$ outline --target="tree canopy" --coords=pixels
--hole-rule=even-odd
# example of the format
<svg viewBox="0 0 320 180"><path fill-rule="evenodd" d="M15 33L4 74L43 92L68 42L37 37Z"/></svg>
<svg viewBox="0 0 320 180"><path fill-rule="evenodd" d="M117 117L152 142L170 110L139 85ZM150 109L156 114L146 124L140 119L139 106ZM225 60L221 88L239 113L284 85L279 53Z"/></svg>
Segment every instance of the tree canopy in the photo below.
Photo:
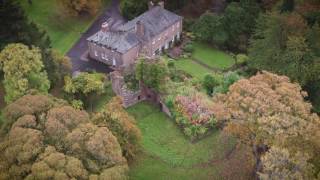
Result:
<svg viewBox="0 0 320 180"><path fill-rule="evenodd" d="M20 6L18 1L14 0L1 0L0 17L0 22L1 26L0 31L0 51L7 45L11 43L23 43L29 46L33 45L41 48L45 48L50 47L50 42L49 38L44 31L39 30L35 23L29 21L23 10Z"/></svg>
<svg viewBox="0 0 320 180"><path fill-rule="evenodd" d="M215 100L221 103L227 111L223 116L219 116L217 120L227 121L227 125L226 130L236 136L244 143L251 145L254 153L257 159L258 167L260 160L261 152L267 152L266 159L270 158L268 153L273 153L268 151L269 147L278 146L291 154L290 157L297 153L304 153L309 155L308 163L313 162L307 166L313 166L319 168L319 160L318 156L320 149L320 144L318 140L320 137L320 121L318 116L311 111L312 107L310 103L304 101L304 99L307 95L298 84L291 83L288 77L275 75L275 74L264 72L248 79L244 79L240 80L231 86L227 95L218 95ZM262 169L256 168L264 173L271 172L266 169ZM265 160L267 163L269 160Z"/></svg>
<svg viewBox="0 0 320 180"><path fill-rule="evenodd" d="M99 127L91 122L88 114L84 111L76 110L69 106L63 101L49 96L39 95L26 95L9 105L5 110L5 115L6 123L3 130L4 137L0 144L0 151L2 155L0 162L0 179L7 179L89 179L126 179L126 173L128 169L126 160L122 155L121 148L116 138L107 127Z"/></svg>
<svg viewBox="0 0 320 180"><path fill-rule="evenodd" d="M26 94L28 90L33 89L39 90L41 92L47 92L50 86L50 83L47 77L46 73L43 69L43 64L41 60L41 54L39 49L34 47L30 48L22 44L11 44L1 51L0 56L0 68L4 73L4 84L6 93L5 98L6 102L11 102L22 96Z"/></svg>

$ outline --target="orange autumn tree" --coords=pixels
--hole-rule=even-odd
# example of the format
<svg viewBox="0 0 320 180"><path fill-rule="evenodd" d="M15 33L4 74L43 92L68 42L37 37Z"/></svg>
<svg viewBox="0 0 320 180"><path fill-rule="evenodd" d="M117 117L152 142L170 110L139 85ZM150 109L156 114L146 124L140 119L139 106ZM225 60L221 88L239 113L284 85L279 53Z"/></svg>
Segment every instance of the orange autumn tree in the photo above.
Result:
<svg viewBox="0 0 320 180"><path fill-rule="evenodd" d="M256 158L256 171L263 171L266 167L262 168L261 157L264 153L268 153L269 147L278 146L289 152L291 156L299 152L308 154L311 157L308 159L316 169L319 167L319 157L316 156L320 151L320 128L319 117L311 112L312 107L311 104L305 101L306 94L297 83L291 83L288 77L284 76L279 76L265 71L248 79L243 79L232 85L226 95L217 95L214 101L224 107L224 118L217 119L227 124L225 130L238 137L241 142L250 145ZM290 173L304 173L303 168L293 168L292 171L300 171ZM267 177L273 177L269 173ZM309 165L304 168L310 169Z"/></svg>

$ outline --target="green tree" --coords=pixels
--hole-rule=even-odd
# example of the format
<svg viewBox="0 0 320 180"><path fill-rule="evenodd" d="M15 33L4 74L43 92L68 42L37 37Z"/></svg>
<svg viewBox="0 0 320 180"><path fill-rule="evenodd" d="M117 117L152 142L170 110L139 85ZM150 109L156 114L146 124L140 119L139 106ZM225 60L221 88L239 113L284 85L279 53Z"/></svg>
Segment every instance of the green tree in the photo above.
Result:
<svg viewBox="0 0 320 180"><path fill-rule="evenodd" d="M228 39L228 35L225 30L223 24L223 17L210 13L207 12L200 17L193 26L192 28L195 35L199 40L217 44L218 45L223 45L226 41Z"/></svg>
<svg viewBox="0 0 320 180"><path fill-rule="evenodd" d="M216 75L214 76L210 74L207 74L204 78L202 83L204 87L206 90L207 94L211 96L213 92L215 87L219 86L222 82L222 78L220 76Z"/></svg>
<svg viewBox="0 0 320 180"><path fill-rule="evenodd" d="M2 50L7 44L12 43L21 43L25 44L29 46L33 45L41 48L45 48L50 47L50 42L49 38L44 31L40 31L36 25L36 24L32 22L30 23L25 13L17 1L13 0L1 0L0 17L0 22L1 26L0 31L0 50Z"/></svg>
<svg viewBox="0 0 320 180"><path fill-rule="evenodd" d="M319 37L317 30L318 29L316 23L311 29L308 25L305 19L298 14L294 12L290 14L281 14L274 12L259 17L257 28L251 40L249 51L249 66L255 69L272 71L272 72L289 76L293 80L300 83L310 95L311 101L316 104L317 98L315 94L317 85L320 79L319 73L320 71L319 65L320 61L318 49L318 41Z"/></svg>
<svg viewBox="0 0 320 180"><path fill-rule="evenodd" d="M161 92L165 91L165 82L169 74L168 73L168 68L164 61L162 60L155 60L155 62L147 61L143 59L140 59L136 66L136 78L140 81L142 81L146 86L155 90L159 92Z"/></svg>
<svg viewBox="0 0 320 180"><path fill-rule="evenodd" d="M4 84L6 93L5 98L6 102L9 103L26 94L29 89L35 89L46 93L50 87L50 83L47 77L46 73L43 69L43 64L41 60L41 54L39 49L34 47L30 49L26 46L22 44L11 44L1 51L0 56L0 67L4 73Z"/></svg>
<svg viewBox="0 0 320 180"><path fill-rule="evenodd" d="M96 73L88 73L84 72L73 78L71 78L68 76L66 76L65 81L64 91L74 96L74 98L79 99L83 101L87 107L90 107L91 112L92 110L92 105L94 97L103 93L105 89L105 81L106 79L104 74Z"/></svg>
<svg viewBox="0 0 320 180"><path fill-rule="evenodd" d="M122 14L124 17L130 20L134 18L148 10L148 4L149 0L122 0L120 5Z"/></svg>
<svg viewBox="0 0 320 180"><path fill-rule="evenodd" d="M44 60L44 67L47 73L48 73L48 77L52 85L53 86L62 82L63 81L65 76L69 76L71 72L72 67L70 58L66 56L63 55L57 51L52 49L48 49L41 51L44 53L43 56L47 60Z"/></svg>

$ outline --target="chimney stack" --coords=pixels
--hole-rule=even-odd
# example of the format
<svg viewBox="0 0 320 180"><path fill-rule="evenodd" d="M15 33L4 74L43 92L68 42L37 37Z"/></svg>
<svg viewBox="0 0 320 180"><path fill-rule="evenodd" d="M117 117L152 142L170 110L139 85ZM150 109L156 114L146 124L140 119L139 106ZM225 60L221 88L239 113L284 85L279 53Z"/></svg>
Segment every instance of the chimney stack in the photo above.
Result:
<svg viewBox="0 0 320 180"><path fill-rule="evenodd" d="M101 31L105 33L109 31L109 26L108 22L103 22L105 23L102 23L101 27Z"/></svg>
<svg viewBox="0 0 320 180"><path fill-rule="evenodd" d="M144 35L145 30L144 27L143 23L141 21L137 21L136 26L136 33L139 37L143 37Z"/></svg>
<svg viewBox="0 0 320 180"><path fill-rule="evenodd" d="M153 1L149 1L148 6L149 10L153 8L154 6L154 5Z"/></svg>
<svg viewBox="0 0 320 180"><path fill-rule="evenodd" d="M164 4L165 6L164 1L159 1L158 4L161 8L164 8Z"/></svg>

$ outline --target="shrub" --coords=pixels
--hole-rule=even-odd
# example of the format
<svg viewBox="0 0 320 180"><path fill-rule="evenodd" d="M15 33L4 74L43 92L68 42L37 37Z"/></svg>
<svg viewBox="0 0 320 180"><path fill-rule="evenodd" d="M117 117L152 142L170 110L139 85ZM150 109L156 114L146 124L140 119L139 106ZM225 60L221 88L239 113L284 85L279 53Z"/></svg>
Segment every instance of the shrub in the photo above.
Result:
<svg viewBox="0 0 320 180"><path fill-rule="evenodd" d="M184 51L188 53L192 53L194 50L194 48L193 43L187 43L183 48Z"/></svg>
<svg viewBox="0 0 320 180"><path fill-rule="evenodd" d="M235 60L236 58L236 63L239 65L243 65L247 64L247 63L249 59L247 55L243 54L238 54L237 56L236 54Z"/></svg>

